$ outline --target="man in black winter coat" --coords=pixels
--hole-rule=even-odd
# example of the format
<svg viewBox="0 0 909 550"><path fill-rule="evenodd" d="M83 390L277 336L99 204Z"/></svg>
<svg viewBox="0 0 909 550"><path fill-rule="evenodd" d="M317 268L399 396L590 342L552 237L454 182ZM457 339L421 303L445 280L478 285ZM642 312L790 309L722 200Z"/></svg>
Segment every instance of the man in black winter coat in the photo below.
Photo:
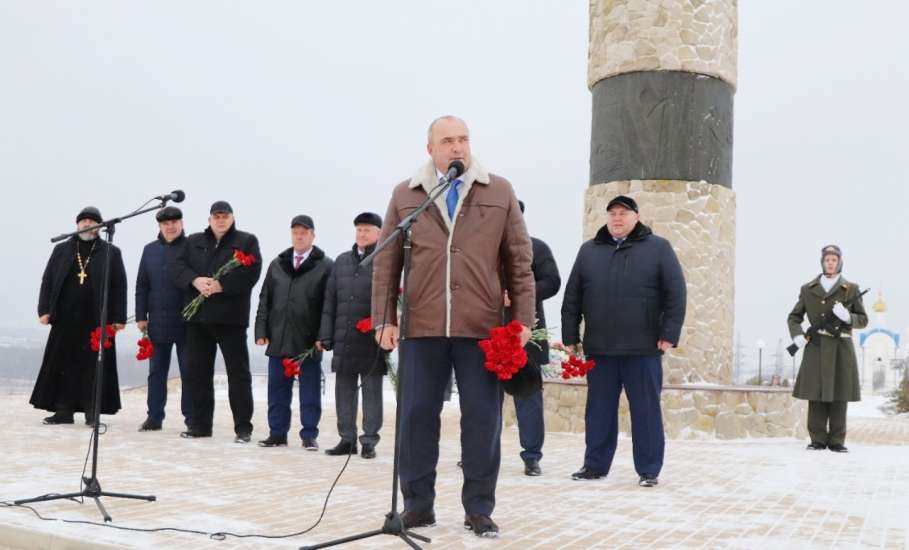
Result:
<svg viewBox="0 0 909 550"><path fill-rule="evenodd" d="M542 448L544 441L544 412L542 388L527 397L514 399L520 442L522 449L520 455L525 465L525 476L538 476L543 474L538 462L542 459ZM532 269L535 281L536 311L536 321L535 330L545 328L546 324L543 301L556 295L561 285L561 280L557 265L549 247L544 241L531 236L533 254ZM549 349L548 340L529 343L525 346L526 353L541 367L549 363ZM522 214L525 209L524 202L518 201ZM510 308L507 312L506 320L511 321Z"/></svg>
<svg viewBox="0 0 909 550"><path fill-rule="evenodd" d="M123 329L126 319L126 276L120 250L101 239L96 229L79 234L59 244L54 248L43 274L38 305L39 323L51 326L42 364L30 401L34 407L55 413L44 419L44 424L73 424L73 412L84 412L86 424L91 424L93 419L93 398L97 353L91 349L91 334L100 324L105 260L110 256L110 278L107 323L117 331ZM120 408L120 401L114 338L110 337L110 347L105 347L100 414L115 414ZM97 208L87 207L76 216L77 229L85 229L101 222L102 218Z"/></svg>
<svg viewBox="0 0 909 550"><path fill-rule="evenodd" d="M583 317L585 325L583 351L597 365L587 374L588 392L585 417L586 427L586 450L583 468L571 476L577 480L598 479L608 474L617 445L619 395L624 387L630 405L634 462L641 487L655 487L662 466L665 446L660 403L662 384L662 354L678 344L686 308L686 288L682 269L669 241L652 234L651 229L640 223L637 203L629 197L617 196L607 204L607 221L594 238L581 246L566 286L562 309L562 340L571 350L580 342L579 327Z"/></svg>
<svg viewBox="0 0 909 550"><path fill-rule="evenodd" d="M232 207L225 201L217 201L211 206L208 228L203 232L190 235L175 256L172 272L176 286L184 290L184 303L188 304L199 295L205 297L200 309L186 323L187 384L192 398L192 425L180 435L187 438L211 437L214 408L214 390L213 381L216 352L220 348L227 372L230 404L233 415L236 442L245 443L250 441L252 430L253 396L247 342L247 330L249 323L251 292L260 275L262 266L258 241L254 235L236 229ZM217 280L212 277L216 271L232 259L237 250L254 257L255 261L251 266L238 267Z"/></svg>
<svg viewBox="0 0 909 550"><path fill-rule="evenodd" d="M380 349L375 340L370 321L372 280L372 264L361 265L362 260L375 249L382 223L381 216L365 211L354 218L356 237L352 249L338 256L326 288L319 341L324 349L333 350L332 369L335 374L335 394L338 432L341 440L334 448L325 450L328 455L345 455L357 453L357 432L358 384L362 386L363 402L363 435L359 437L363 458L374 458L383 416L382 385L387 369L386 362L387 352Z"/></svg>
<svg viewBox="0 0 909 550"><path fill-rule="evenodd" d="M178 207L168 206L156 213L159 231L158 237L144 247L138 270L135 297L135 316L138 328L147 334L153 345L154 352L149 361L147 405L147 417L138 431L160 431L165 415L168 376L173 348L176 347L181 383L186 381L185 356L185 326L181 311L183 307L183 290L177 287L169 273L176 252L186 240L183 230L182 213ZM191 427L190 415L191 403L189 390L185 386L181 394L181 409L186 427Z"/></svg>
<svg viewBox="0 0 909 550"><path fill-rule="evenodd" d="M300 363L298 373L300 417L302 426L299 433L304 449L318 451L318 426L321 416L321 349L316 345L322 316L322 304L327 280L334 264L320 248L313 245L315 237L314 223L311 217L299 214L291 222L292 247L284 251L270 263L261 290L255 324L256 345L265 346L268 359L268 409L269 437L259 442L262 447L286 446L291 422L291 408L294 378L286 376L282 361L306 355Z"/></svg>

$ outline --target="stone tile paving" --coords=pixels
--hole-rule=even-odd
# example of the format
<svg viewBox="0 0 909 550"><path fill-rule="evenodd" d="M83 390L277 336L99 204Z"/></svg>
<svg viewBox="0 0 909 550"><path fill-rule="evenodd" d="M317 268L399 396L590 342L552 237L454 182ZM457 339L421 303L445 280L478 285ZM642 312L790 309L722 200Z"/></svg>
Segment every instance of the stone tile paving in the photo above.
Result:
<svg viewBox="0 0 909 550"><path fill-rule="evenodd" d="M480 540L461 528L458 412L455 403L445 407L437 492L438 527L419 530L433 539L431 549L480 548L824 548L839 547L909 548L909 418L853 418L848 439L853 452L846 455L804 452L804 442L792 439L670 441L659 488L639 489L631 460L631 440L622 437L611 476L599 482L573 482L568 475L582 464L583 434L547 433L542 478L523 477L515 428L505 428L496 518L503 531L498 540ZM286 534L304 529L318 519L324 497L345 459L304 451L293 438L289 448L267 449L233 443L230 416L225 393L219 392L214 439L188 442L179 438L178 398L170 397L165 432L140 434L135 430L144 417L144 391L123 393L124 411L105 419L110 429L102 438L99 478L105 490L156 494L158 502L149 503L110 498L103 500L117 526L149 528L174 526L211 532ZM13 542L13 528L57 537L54 548L89 548L101 544L127 548L205 549L290 548L378 528L389 507L393 397L388 392L384 436L374 461L353 457L335 489L322 523L310 534L289 539L243 539L211 540L204 536L169 532L135 533L101 527L40 521L24 509L0 508L0 548ZM0 501L77 489L90 431L83 425L52 427L40 426L41 412L29 408L26 396L0 396L3 417L0 432L4 445L0 482ZM93 503L56 502L35 505L45 515L68 519L101 520ZM336 443L330 376L319 443L325 448ZM263 386L258 384L254 438L267 435ZM406 548L394 537L382 536L346 546L350 548ZM29 545L38 549L39 535Z"/></svg>

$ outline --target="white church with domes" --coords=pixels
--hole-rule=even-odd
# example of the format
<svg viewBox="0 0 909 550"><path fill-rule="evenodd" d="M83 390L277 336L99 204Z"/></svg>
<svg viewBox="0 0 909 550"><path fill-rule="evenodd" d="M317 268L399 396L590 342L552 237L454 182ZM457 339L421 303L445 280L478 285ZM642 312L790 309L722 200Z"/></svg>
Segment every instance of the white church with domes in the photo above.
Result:
<svg viewBox="0 0 909 550"><path fill-rule="evenodd" d="M901 342L901 334L889 326L887 320L887 307L881 291L870 312L868 327L864 330L854 333L860 376L864 392L885 393L897 387L902 377L903 360L905 356L900 346Z"/></svg>

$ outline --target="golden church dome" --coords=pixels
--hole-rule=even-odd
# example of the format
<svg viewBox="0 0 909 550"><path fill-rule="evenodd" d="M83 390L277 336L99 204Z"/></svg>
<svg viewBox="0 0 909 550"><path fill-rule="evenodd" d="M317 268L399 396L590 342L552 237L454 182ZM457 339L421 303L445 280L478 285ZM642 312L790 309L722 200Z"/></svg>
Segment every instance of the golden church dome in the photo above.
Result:
<svg viewBox="0 0 909 550"><path fill-rule="evenodd" d="M882 292L879 292L878 298L873 306L873 310L877 313L883 313L887 311L886 305L882 297Z"/></svg>

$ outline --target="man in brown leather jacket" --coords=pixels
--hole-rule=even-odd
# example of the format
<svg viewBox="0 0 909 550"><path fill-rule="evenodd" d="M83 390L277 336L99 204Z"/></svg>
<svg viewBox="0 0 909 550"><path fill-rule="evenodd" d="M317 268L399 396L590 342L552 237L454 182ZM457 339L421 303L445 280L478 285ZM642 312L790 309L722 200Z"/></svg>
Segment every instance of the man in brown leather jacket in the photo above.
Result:
<svg viewBox="0 0 909 550"><path fill-rule="evenodd" d="M408 319L400 355L401 403L400 479L405 508L402 518L406 528L435 525L434 498L443 394L453 367L459 390L463 474L462 501L465 511L464 526L479 536L496 537L499 529L491 519L500 460L502 389L494 374L484 369L484 356L477 342L489 336L489 329L502 324L504 291L510 296L513 317L524 325L522 345L529 341L535 313L534 277L531 270L532 246L515 193L507 179L488 173L471 155L467 125L457 117L447 116L435 119L429 128L427 150L431 158L415 175L394 188L381 238L385 240L403 218L413 211L440 182L452 161L460 160L467 171L421 215L412 229L412 257L407 291ZM398 345L397 302L403 259L402 242L396 242L376 258L373 275L372 318L381 347L390 350Z"/></svg>

